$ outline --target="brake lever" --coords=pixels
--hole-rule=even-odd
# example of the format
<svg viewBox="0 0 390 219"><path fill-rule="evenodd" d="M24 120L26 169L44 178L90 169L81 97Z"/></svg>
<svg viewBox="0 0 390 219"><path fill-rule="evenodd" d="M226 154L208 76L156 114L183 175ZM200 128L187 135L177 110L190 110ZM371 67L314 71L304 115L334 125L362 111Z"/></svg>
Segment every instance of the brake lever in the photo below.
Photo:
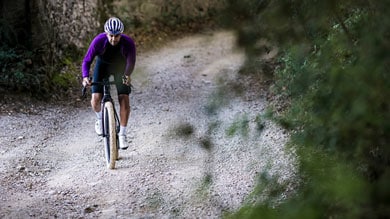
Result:
<svg viewBox="0 0 390 219"><path fill-rule="evenodd" d="M85 98L86 96L87 86L83 86L82 89L82 98Z"/></svg>
<svg viewBox="0 0 390 219"><path fill-rule="evenodd" d="M85 98L86 96L87 89L88 85L84 86L82 88L82 98ZM92 81L92 77L89 77L89 80Z"/></svg>

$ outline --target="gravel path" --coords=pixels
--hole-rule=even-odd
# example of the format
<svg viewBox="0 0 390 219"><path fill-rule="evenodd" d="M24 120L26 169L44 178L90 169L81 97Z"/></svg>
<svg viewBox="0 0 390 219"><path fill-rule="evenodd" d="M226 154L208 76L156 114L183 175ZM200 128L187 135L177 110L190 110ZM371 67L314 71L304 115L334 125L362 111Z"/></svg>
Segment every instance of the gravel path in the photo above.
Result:
<svg viewBox="0 0 390 219"><path fill-rule="evenodd" d="M294 156L284 150L287 137L284 131L268 121L259 122L255 117L265 112L266 104L264 94L252 92L244 93L245 98L239 98L228 90L223 92L227 97L221 97L217 91L222 82L218 78L237 79L237 72L244 60L243 54L233 49L234 37L230 32L216 32L177 40L158 50L139 55L133 81L135 88L131 96L132 109L128 132L129 150L119 151L120 157L115 170L108 170L105 165L101 138L94 133L94 117L87 100L83 101L83 107L70 107L26 103L26 112L20 109L9 110L11 103L1 104L0 125L1 130L0 139L0 218L181 218L220 218L224 212L235 210L243 203L247 201L259 174L265 171L282 183L295 177ZM228 135L227 130L233 131L232 124L247 126L249 131L236 135ZM259 132L259 123L263 128Z"/></svg>

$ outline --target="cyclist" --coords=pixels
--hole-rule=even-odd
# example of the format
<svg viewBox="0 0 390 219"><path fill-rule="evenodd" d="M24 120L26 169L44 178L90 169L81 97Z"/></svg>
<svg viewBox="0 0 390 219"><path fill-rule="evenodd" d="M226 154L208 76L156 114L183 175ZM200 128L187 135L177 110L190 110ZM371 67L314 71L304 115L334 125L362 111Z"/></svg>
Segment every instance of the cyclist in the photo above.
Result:
<svg viewBox="0 0 390 219"><path fill-rule="evenodd" d="M130 104L129 95L131 92L130 84L131 80L130 76L134 69L136 58L136 50L134 40L123 33L124 29L124 26L120 19L111 16L104 24L104 32L97 35L92 41L84 57L82 64L82 68L83 86L90 86L91 82L89 78L89 73L91 65L95 57L97 56L93 76L93 82L101 82L104 78L108 78L112 74L114 75L114 79L118 94L120 109L120 118L119 145L120 149L127 149L128 147L126 139L126 129L130 113ZM93 85L91 90L92 92L91 105L93 110L96 114L95 130L98 135L102 135L101 112L101 101L103 94L103 87L100 85Z"/></svg>

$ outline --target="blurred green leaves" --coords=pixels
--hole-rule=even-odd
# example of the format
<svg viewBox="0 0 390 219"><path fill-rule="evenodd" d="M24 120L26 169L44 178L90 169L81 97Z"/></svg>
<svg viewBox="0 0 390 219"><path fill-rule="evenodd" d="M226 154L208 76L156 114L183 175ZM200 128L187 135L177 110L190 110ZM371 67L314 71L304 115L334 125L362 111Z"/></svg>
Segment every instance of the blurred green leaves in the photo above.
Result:
<svg viewBox="0 0 390 219"><path fill-rule="evenodd" d="M296 195L276 207L270 207L266 203L252 206L244 206L233 218L383 218L390 216L390 203L384 200L390 200L389 189L382 185L390 184L390 157L389 138L390 124L389 111L390 82L389 78L390 62L390 17L387 13L390 9L390 2L385 0L373 1L336 1L311 1L307 0L289 1L261 1L248 0L244 1L228 1L227 13L231 16L225 16L225 23L237 30L239 37L239 44L246 49L248 56L259 57L258 42L264 39L279 47L282 52L279 57L279 65L274 74L274 85L273 92L289 102L283 114L274 118L292 131L292 143L297 148L300 161L300 170L303 182Z"/></svg>
<svg viewBox="0 0 390 219"><path fill-rule="evenodd" d="M249 129L249 120L247 116L248 115L242 115L244 116L236 117L236 118L226 131L226 133L228 136L232 136L239 133L243 137L248 137Z"/></svg>

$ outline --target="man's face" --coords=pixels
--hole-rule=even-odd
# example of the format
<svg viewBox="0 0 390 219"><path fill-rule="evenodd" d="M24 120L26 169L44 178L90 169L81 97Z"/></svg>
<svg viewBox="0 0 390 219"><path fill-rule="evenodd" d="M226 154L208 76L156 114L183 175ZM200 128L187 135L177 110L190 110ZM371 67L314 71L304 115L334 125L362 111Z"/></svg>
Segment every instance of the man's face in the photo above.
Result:
<svg viewBox="0 0 390 219"><path fill-rule="evenodd" d="M117 45L119 43L121 35L119 34L115 34L117 35L107 33L107 37L110 44L113 46Z"/></svg>

